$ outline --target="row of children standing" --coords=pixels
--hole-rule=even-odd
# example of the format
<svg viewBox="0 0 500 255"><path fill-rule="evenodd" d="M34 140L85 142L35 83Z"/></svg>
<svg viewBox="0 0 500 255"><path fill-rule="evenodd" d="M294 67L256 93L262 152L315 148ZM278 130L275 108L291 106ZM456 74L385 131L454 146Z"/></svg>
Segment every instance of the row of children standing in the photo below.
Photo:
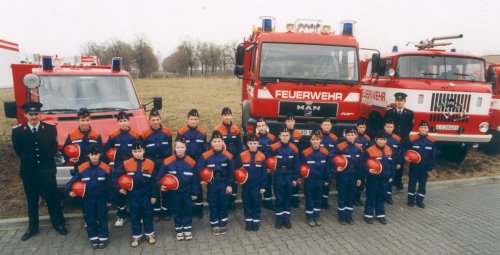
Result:
<svg viewBox="0 0 500 255"><path fill-rule="evenodd" d="M309 148L301 149L301 133L294 129L295 119L291 114L287 116L284 128L280 129L278 139L269 133L265 120L259 119L256 124L256 136L248 136L247 151L243 151L239 129L231 120L233 112L227 107L222 110L222 124L215 127L209 144L207 141L207 133L198 125L199 115L195 108L188 113L188 124L179 130L172 150L172 133L167 127L162 127L159 112L153 109L150 114L150 128L141 135L131 129L126 112L119 112L117 116L120 129L111 135L105 149L98 132L90 128L90 113L85 109L81 109L78 114L79 127L69 134L65 145L78 142L84 157L67 159L75 164L75 175L66 187L71 196L71 184L78 180L86 180L88 192L82 200L85 221L92 247L106 247L108 234L106 220L107 211L106 207L113 199L118 206L116 227L121 227L127 217L127 199L132 223L132 247L137 247L142 238L143 230L149 243L155 243L153 218L166 217L173 213L177 240L192 239L191 223L193 214L201 218L203 205L203 197L199 172L206 167L213 169L213 179L207 183L207 200L210 212L210 223L214 235L227 234L228 210L234 210L237 188L234 178L234 169L242 167L248 171L248 180L242 187L242 193L246 230L258 230L260 219L260 198L262 194L264 207L275 210L277 228L290 228L291 207L298 207L298 191L301 180L299 166L308 165L309 173L304 183L306 221L309 226L321 226L319 214L322 208L328 209L328 195L330 185L335 175L338 193L338 213L341 224L353 224L352 213L354 204L360 204L362 188L366 181L367 197L365 208L365 220L371 224L374 216L385 225L384 201L390 201L390 182L395 173L397 163L402 164L402 153L391 149L390 137L397 137L391 133L392 120L385 121L384 131L378 132L373 143L365 133L367 123L363 120L358 121L356 129L345 130L346 141L339 144L338 139L332 132L332 123L328 118L321 122L321 129L312 133ZM412 184L412 169L421 169L425 172L432 170L434 149L426 154L425 148L434 148L432 140L424 131L413 139L416 144L423 143L423 163L410 166L410 184ZM166 191L159 181L167 173L175 175L181 184L176 191ZM133 175L134 189L126 191L118 186L116 180L123 174ZM363 163L369 158L374 158L382 163L382 173L375 175ZM114 162L116 170L111 172L103 152L113 147L117 149ZM332 159L337 155L345 155L349 163L345 168L334 166ZM420 182L418 201L425 190L423 174L414 174ZM275 169L267 169L265 162L270 157L276 157ZM409 187L408 204L415 200ZM271 198L273 187L276 200L273 207ZM421 123L421 129L427 123Z"/></svg>

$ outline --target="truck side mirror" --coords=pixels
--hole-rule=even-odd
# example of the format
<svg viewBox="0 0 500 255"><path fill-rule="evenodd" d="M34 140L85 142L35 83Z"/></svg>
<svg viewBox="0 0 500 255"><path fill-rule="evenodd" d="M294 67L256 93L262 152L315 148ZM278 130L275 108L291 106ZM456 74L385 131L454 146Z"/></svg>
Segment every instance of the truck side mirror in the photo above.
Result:
<svg viewBox="0 0 500 255"><path fill-rule="evenodd" d="M16 105L14 101L6 101L5 103L4 101L4 106L5 114L7 118L16 118L17 116L17 109Z"/></svg>
<svg viewBox="0 0 500 255"><path fill-rule="evenodd" d="M372 56L372 68L371 72L372 74L377 73L377 74L380 72L378 72L380 65L380 54L376 53L373 53Z"/></svg>
<svg viewBox="0 0 500 255"><path fill-rule="evenodd" d="M492 65L489 65L486 73L486 77L485 78L487 83L491 83L493 80L495 73L495 72Z"/></svg>
<svg viewBox="0 0 500 255"><path fill-rule="evenodd" d="M235 57L235 65L238 66L242 66L244 61L244 54L245 50L243 46L243 44L239 44L241 45L238 45L236 50Z"/></svg>
<svg viewBox="0 0 500 255"><path fill-rule="evenodd" d="M377 72L378 76L382 76L386 73L385 72L387 65L387 61L382 59L379 60L378 68Z"/></svg>
<svg viewBox="0 0 500 255"><path fill-rule="evenodd" d="M244 70L243 66L235 66L234 69L234 73L236 76L240 76L244 74Z"/></svg>
<svg viewBox="0 0 500 255"><path fill-rule="evenodd" d="M153 107L158 110L161 110L162 108L162 97L157 97L159 96L153 98Z"/></svg>

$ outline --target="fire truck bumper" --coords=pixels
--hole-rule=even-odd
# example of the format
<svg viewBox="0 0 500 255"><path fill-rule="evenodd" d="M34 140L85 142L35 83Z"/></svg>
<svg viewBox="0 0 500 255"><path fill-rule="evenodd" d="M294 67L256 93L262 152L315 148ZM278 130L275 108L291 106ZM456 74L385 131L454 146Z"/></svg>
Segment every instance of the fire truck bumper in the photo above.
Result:
<svg viewBox="0 0 500 255"><path fill-rule="evenodd" d="M478 135L462 134L446 134L432 133L428 133L436 139L436 141L443 142L452 142L473 143L485 143L489 142L492 138L491 134ZM418 132L411 132L410 135L418 134Z"/></svg>

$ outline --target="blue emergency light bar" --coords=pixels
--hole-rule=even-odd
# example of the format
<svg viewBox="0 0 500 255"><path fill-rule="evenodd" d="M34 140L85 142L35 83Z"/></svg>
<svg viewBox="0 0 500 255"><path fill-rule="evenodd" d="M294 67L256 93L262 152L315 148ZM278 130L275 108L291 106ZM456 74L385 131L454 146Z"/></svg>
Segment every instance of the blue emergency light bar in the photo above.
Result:
<svg viewBox="0 0 500 255"><path fill-rule="evenodd" d="M392 48L392 52L398 52L398 46L396 45L395 44Z"/></svg>
<svg viewBox="0 0 500 255"><path fill-rule="evenodd" d="M262 20L262 31L265 32L272 32L273 28L272 19L268 18L266 18Z"/></svg>
<svg viewBox="0 0 500 255"><path fill-rule="evenodd" d="M342 25L342 35L348 35L352 36L353 34L353 28L354 23L350 22L343 22Z"/></svg>
<svg viewBox="0 0 500 255"><path fill-rule="evenodd" d="M114 57L112 60L112 71L119 71L121 70L121 66L122 58L120 57Z"/></svg>
<svg viewBox="0 0 500 255"><path fill-rule="evenodd" d="M52 59L52 57L50 56L42 56L42 67L44 71L48 71L53 70Z"/></svg>
<svg viewBox="0 0 500 255"><path fill-rule="evenodd" d="M452 47L451 52L455 53L453 52L456 52L456 50L457 49L453 48Z"/></svg>

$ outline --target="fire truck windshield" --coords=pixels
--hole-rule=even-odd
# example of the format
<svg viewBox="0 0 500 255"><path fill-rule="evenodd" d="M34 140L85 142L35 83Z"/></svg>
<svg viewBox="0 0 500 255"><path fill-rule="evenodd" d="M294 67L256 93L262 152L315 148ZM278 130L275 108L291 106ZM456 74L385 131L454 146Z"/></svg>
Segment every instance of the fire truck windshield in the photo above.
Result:
<svg viewBox="0 0 500 255"><path fill-rule="evenodd" d="M358 55L355 47L327 45L299 44L283 43L263 43L260 58L260 79L266 81L276 81L280 80L294 82L315 83L332 84L330 83L353 84L358 84Z"/></svg>
<svg viewBox="0 0 500 255"><path fill-rule="evenodd" d="M82 76L44 75L39 77L43 80L42 86L40 86L36 92L40 102L44 105L43 111L47 113L56 113L75 112L79 109L85 107L93 111L104 111L124 109L138 109L140 107L132 82L128 76Z"/></svg>
<svg viewBox="0 0 500 255"><path fill-rule="evenodd" d="M483 82L485 81L484 70L484 63L481 59L458 57L436 56L420 56L412 55L410 56L400 56L397 61L395 76L403 78L423 78L428 79L451 80L479 81Z"/></svg>

